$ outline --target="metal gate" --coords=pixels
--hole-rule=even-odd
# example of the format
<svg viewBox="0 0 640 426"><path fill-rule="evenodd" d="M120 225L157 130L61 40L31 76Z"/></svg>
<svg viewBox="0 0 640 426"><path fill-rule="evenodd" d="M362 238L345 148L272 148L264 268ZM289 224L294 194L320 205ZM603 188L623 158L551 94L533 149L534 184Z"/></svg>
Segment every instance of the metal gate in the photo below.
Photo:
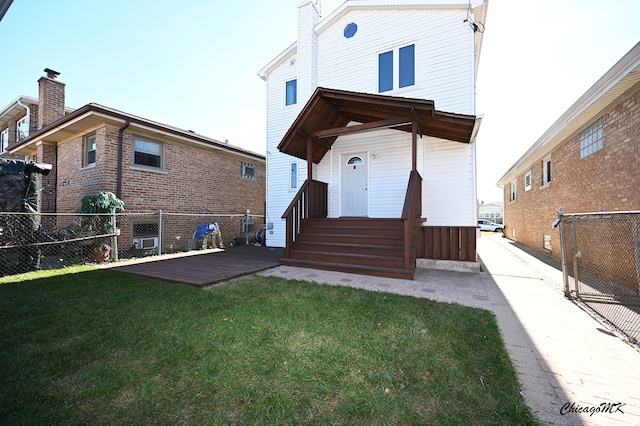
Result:
<svg viewBox="0 0 640 426"><path fill-rule="evenodd" d="M640 242L639 235L640 211L622 212L606 212L571 214L564 214L560 209L558 219L553 226L559 225L562 250L562 261L565 297L581 301L593 311L608 321L635 343L640 343Z"/></svg>

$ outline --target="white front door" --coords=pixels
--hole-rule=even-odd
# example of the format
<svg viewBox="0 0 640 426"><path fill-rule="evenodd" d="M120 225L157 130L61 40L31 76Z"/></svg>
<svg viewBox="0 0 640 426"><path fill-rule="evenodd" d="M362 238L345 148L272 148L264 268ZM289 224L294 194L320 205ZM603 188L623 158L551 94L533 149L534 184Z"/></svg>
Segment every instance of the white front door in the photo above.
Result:
<svg viewBox="0 0 640 426"><path fill-rule="evenodd" d="M346 217L366 217L368 214L367 159L367 153L342 156L342 173L341 192L342 196L341 211L341 216Z"/></svg>

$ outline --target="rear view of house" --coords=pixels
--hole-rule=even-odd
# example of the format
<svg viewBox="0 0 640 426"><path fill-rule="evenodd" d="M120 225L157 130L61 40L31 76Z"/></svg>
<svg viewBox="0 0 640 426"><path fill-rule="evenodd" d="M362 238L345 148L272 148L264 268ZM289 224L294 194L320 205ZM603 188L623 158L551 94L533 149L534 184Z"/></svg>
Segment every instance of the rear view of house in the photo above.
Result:
<svg viewBox="0 0 640 426"><path fill-rule="evenodd" d="M420 0L402 2L347 1L326 17L321 18L318 4L309 0L298 5L298 40L264 67L258 75L267 82L267 244L286 248L286 264L411 278L418 259L476 262L475 244L477 220L476 185L476 138L480 121L475 109L475 81L488 2L475 1L465 5L448 1Z"/></svg>

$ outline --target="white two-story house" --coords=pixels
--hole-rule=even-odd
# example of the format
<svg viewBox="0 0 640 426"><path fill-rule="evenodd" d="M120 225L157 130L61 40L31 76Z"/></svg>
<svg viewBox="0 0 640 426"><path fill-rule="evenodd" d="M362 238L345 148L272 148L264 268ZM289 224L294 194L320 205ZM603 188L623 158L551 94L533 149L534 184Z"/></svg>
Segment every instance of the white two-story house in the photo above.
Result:
<svg viewBox="0 0 640 426"><path fill-rule="evenodd" d="M467 4L446 0L348 0L327 16L321 18L317 2L308 0L298 4L298 39L258 72L267 85L267 245L286 248L284 262L288 264L386 276L413 277L417 259L475 262L477 214L476 197L476 136L481 119L476 115L475 84L488 0L474 0Z"/></svg>

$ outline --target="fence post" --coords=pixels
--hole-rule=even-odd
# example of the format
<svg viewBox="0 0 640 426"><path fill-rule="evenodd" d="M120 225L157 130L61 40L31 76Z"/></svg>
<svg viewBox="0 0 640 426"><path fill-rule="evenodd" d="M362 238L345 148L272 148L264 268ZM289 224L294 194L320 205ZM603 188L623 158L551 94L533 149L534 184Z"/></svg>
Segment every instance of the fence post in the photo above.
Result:
<svg viewBox="0 0 640 426"><path fill-rule="evenodd" d="M561 258L563 278L564 290L564 294L566 298L570 298L570 294L568 277L568 273L567 269L568 267L566 259L566 239L565 234L563 212L562 207L558 211L558 220L560 236L561 252Z"/></svg>
<svg viewBox="0 0 640 426"><path fill-rule="evenodd" d="M160 208L158 211L158 241L157 254L160 255L162 254L162 243L163 239L162 220L162 211Z"/></svg>
<svg viewBox="0 0 640 426"><path fill-rule="evenodd" d="M116 219L116 213L115 210L112 214L111 223L113 236L112 234L112 245L111 243L112 248L111 252L113 256L113 260L117 262L119 260L118 257L118 237L119 233L117 228L116 227L117 224Z"/></svg>
<svg viewBox="0 0 640 426"><path fill-rule="evenodd" d="M575 222L575 215L573 221L572 219L570 226L572 247L571 245L573 265L574 276L575 294L577 300L579 297L579 288L578 265L578 257L576 251Z"/></svg>

